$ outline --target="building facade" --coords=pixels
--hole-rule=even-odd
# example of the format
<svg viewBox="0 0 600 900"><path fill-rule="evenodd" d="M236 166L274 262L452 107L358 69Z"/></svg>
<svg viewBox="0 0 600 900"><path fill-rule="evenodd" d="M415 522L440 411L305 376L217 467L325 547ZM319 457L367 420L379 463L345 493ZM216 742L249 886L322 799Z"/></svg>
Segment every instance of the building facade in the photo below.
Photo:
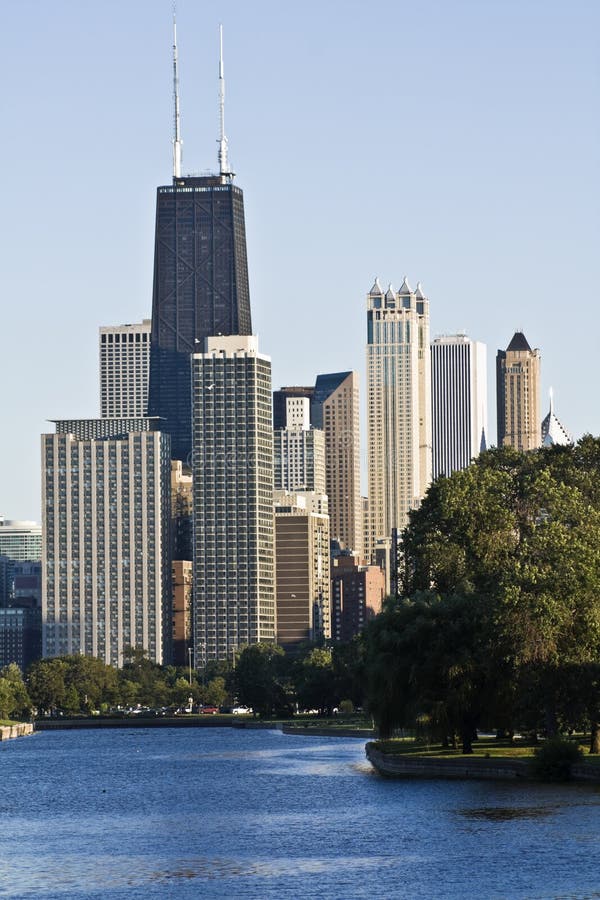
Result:
<svg viewBox="0 0 600 900"><path fill-rule="evenodd" d="M345 547L356 550L362 558L365 552L362 503L360 485L360 433L359 380L357 372L322 374L317 376L311 407L313 424L325 432L325 445L326 491L328 495L332 538L343 543Z"/></svg>
<svg viewBox="0 0 600 900"><path fill-rule="evenodd" d="M158 431L135 431L122 435L120 420L113 421L115 434L93 439L86 438L89 420L83 420L79 434L76 421L71 419L72 432L42 435L42 490L44 539L42 569L43 655L50 656L81 653L98 657L111 664L121 665L128 645L145 650L151 660L160 663L170 661L172 628L169 532L170 516L170 444L168 436ZM111 420L103 420L108 431Z"/></svg>
<svg viewBox="0 0 600 900"><path fill-rule="evenodd" d="M99 327L100 386L100 418L141 418L147 415L150 348L151 321L147 319L140 323Z"/></svg>
<svg viewBox="0 0 600 900"><path fill-rule="evenodd" d="M378 565L361 565L358 560L350 555L343 555L334 560L331 572L332 637L335 641L348 642L358 635L369 621L381 611L386 591L385 573Z"/></svg>
<svg viewBox="0 0 600 900"><path fill-rule="evenodd" d="M287 386L273 392L273 426L274 430L286 427L287 419L287 399L290 398L294 399L305 398L311 399L314 393L314 387L310 386Z"/></svg>
<svg viewBox="0 0 600 900"><path fill-rule="evenodd" d="M39 561L42 557L42 526L36 522L11 520L0 517L0 556L4 556L14 561Z"/></svg>
<svg viewBox="0 0 600 900"><path fill-rule="evenodd" d="M429 330L429 303L420 286L413 292L406 279L397 293L391 287L384 293L377 279L367 298L367 412L369 508L373 522L372 536L375 541L390 537L393 528L401 530L407 525L409 510L417 508L431 480L431 404Z"/></svg>
<svg viewBox="0 0 600 900"><path fill-rule="evenodd" d="M274 430L274 490L301 491L313 491L323 495L326 491L325 450L325 437L323 431L310 427L310 400L304 397L287 397L285 427Z"/></svg>
<svg viewBox="0 0 600 900"><path fill-rule="evenodd" d="M313 493L275 491L276 572L277 624L277 643L287 649L307 641L318 642L331 637L330 587L329 579L330 557L330 535L326 496Z"/></svg>
<svg viewBox="0 0 600 900"><path fill-rule="evenodd" d="M173 458L189 462L192 443L191 420L190 356L203 348L204 339L213 335L250 335L252 331L246 245L243 193L233 182L233 175L225 173L206 177L174 177L173 184L159 187L157 193L149 398L148 413L165 419L164 429L171 435Z"/></svg>
<svg viewBox="0 0 600 900"><path fill-rule="evenodd" d="M466 468L469 464L487 445L487 357L485 344L471 340L464 334L436 337L431 345L432 423L432 474L434 479L442 475L448 476L454 471Z"/></svg>
<svg viewBox="0 0 600 900"><path fill-rule="evenodd" d="M542 444L540 413L541 367L541 357L539 349L532 350L523 333L516 332L505 351L498 350L496 362L497 416L497 446L509 446L520 451L526 451L538 448Z"/></svg>
<svg viewBox="0 0 600 900"><path fill-rule="evenodd" d="M191 560L174 560L172 562L172 575L173 597L172 603L173 621L173 650L172 659L174 665L181 666L194 665L193 654L192 611L193 583L193 569Z"/></svg>
<svg viewBox="0 0 600 900"><path fill-rule="evenodd" d="M276 626L274 555L272 397L270 359L259 353L257 337L244 335L207 337L204 351L192 357L193 411L193 449L192 460L194 535L193 557L194 567L193 605L194 650L197 667L212 659L233 659L237 650L245 644L275 640Z"/></svg>

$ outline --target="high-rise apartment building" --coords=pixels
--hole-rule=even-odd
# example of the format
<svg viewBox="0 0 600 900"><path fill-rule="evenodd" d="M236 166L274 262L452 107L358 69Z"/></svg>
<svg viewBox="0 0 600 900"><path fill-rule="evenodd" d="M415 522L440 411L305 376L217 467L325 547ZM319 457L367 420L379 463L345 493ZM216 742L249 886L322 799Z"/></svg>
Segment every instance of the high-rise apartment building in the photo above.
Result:
<svg viewBox="0 0 600 900"><path fill-rule="evenodd" d="M191 419L190 355L202 350L205 337L218 335L248 335L252 333L243 197L242 190L233 183L234 174L229 164L223 114L224 87L222 57L219 71L220 105L219 173L200 177L182 175L176 41L174 47L175 129L173 179L171 184L157 187L149 399L148 413L165 419L164 429L171 435L173 458L188 462L192 446Z"/></svg>
<svg viewBox="0 0 600 900"><path fill-rule="evenodd" d="M172 602L173 624L173 664L179 666L194 665L193 654L192 613L193 568L190 560L172 560L172 576L173 598Z"/></svg>
<svg viewBox="0 0 600 900"><path fill-rule="evenodd" d="M464 334L436 337L431 345L432 423L432 473L434 479L441 475L450 475L453 471L466 468L474 457L487 447L487 357L485 344L471 340Z"/></svg>
<svg viewBox="0 0 600 900"><path fill-rule="evenodd" d="M414 292L405 278L399 291L395 292L390 286L385 293L377 279L367 298L367 389L369 505L373 523L372 536L375 541L391 536L392 528L403 529L407 524L409 511L418 506L431 480L431 415L429 325L429 302L419 285Z"/></svg>
<svg viewBox="0 0 600 900"><path fill-rule="evenodd" d="M100 414L102 418L130 418L146 416L148 401L148 392L151 320L145 319L140 323L100 327L99 334L100 378Z"/></svg>
<svg viewBox="0 0 600 900"><path fill-rule="evenodd" d="M27 521L10 520L0 516L0 556L4 556L16 561L39 561L42 557L42 527L38 523Z"/></svg>
<svg viewBox="0 0 600 900"><path fill-rule="evenodd" d="M330 561L330 548L329 517L326 511L327 503L325 496L312 493L276 491L275 498L277 633L277 642L284 647L291 647L306 641L318 641L331 638L330 591L329 575Z"/></svg>
<svg viewBox="0 0 600 900"><path fill-rule="evenodd" d="M358 635L369 621L381 611L384 598L386 594L386 580L384 570L375 565L361 565L358 560L350 555L341 555L333 561L331 574L332 637L335 641L348 642Z"/></svg>
<svg viewBox="0 0 600 900"><path fill-rule="evenodd" d="M42 461L43 543L42 581L43 655L50 656L81 653L98 657L110 664L121 665L128 645L145 650L151 660L160 663L170 661L172 629L171 604L171 569L169 555L170 489L170 444L168 436L155 429L122 433L122 420L103 420L104 435L89 439L89 420L69 421L69 433L62 432L63 422L57 422L57 434L42 434Z"/></svg>
<svg viewBox="0 0 600 900"><path fill-rule="evenodd" d="M326 491L328 495L332 538L343 543L345 547L357 551L362 559L364 552L362 503L360 488L360 451L359 382L357 373L351 371L318 375L311 404L311 417L315 427L323 429L325 436Z"/></svg>
<svg viewBox="0 0 600 900"><path fill-rule="evenodd" d="M509 446L521 451L526 451L538 448L542 444L540 414L541 366L541 357L539 349L532 350L523 333L516 332L505 351L498 350L496 362L497 416L497 446Z"/></svg>
<svg viewBox="0 0 600 900"><path fill-rule="evenodd" d="M322 430L310 426L310 402L307 397L286 397L286 412L285 427L274 430L274 490L301 491L313 491L323 495L326 491L325 452L325 436Z"/></svg>
<svg viewBox="0 0 600 900"><path fill-rule="evenodd" d="M210 659L231 659L241 645L275 640L276 626L275 616L272 407L270 358L260 354L256 336L234 335L207 337L203 353L194 354L192 361L193 406L193 450L192 459L194 534L193 560L194 564L194 644L196 665L200 666Z"/></svg>

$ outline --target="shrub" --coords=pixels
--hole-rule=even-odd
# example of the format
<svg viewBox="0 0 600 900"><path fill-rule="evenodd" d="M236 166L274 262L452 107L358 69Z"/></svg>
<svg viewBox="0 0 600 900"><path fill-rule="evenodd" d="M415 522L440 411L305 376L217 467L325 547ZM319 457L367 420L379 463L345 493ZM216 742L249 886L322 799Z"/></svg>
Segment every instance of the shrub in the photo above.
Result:
<svg viewBox="0 0 600 900"><path fill-rule="evenodd" d="M532 763L533 774L539 781L552 782L566 781L570 779L572 765L582 759L583 754L578 745L564 738L558 737L547 740L535 753Z"/></svg>
<svg viewBox="0 0 600 900"><path fill-rule="evenodd" d="M347 699L341 701L339 705L339 712L342 714L350 714L354 712L354 705L351 699Z"/></svg>

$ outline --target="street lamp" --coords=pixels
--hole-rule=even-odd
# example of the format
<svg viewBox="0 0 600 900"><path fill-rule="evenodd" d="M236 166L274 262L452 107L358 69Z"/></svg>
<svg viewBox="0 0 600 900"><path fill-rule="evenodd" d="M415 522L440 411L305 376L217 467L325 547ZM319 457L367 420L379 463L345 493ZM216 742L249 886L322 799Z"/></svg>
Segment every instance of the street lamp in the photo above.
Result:
<svg viewBox="0 0 600 900"><path fill-rule="evenodd" d="M192 685L192 648L188 646L188 650L189 676L189 682L190 688Z"/></svg>

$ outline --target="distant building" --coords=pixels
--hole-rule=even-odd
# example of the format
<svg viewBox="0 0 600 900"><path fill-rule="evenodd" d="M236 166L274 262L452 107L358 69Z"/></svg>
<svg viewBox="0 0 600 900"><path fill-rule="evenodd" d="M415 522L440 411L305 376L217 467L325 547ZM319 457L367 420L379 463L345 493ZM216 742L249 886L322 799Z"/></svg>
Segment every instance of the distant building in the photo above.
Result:
<svg viewBox="0 0 600 900"><path fill-rule="evenodd" d="M150 351L151 320L147 319L140 323L100 327L99 334L100 377L100 414L102 418L125 418L144 417L147 411Z"/></svg>
<svg viewBox="0 0 600 900"><path fill-rule="evenodd" d="M193 652L192 611L192 603L193 579L192 562L188 560L172 560L172 571L173 597L172 603L173 621L173 664L179 666L194 665Z"/></svg>
<svg viewBox="0 0 600 900"><path fill-rule="evenodd" d="M508 446L520 451L526 451L538 448L542 444L540 414L541 355L538 349L532 350L523 333L516 332L505 351L498 350L496 362L497 416L497 442L499 447Z"/></svg>
<svg viewBox="0 0 600 900"><path fill-rule="evenodd" d="M331 573L332 636L335 641L348 642L358 635L371 618L381 612L383 600L386 594L385 581L385 574L379 566L372 565L366 566L360 564L357 559L349 555L342 555L333 561Z"/></svg>
<svg viewBox="0 0 600 900"><path fill-rule="evenodd" d="M41 611L39 607L12 606L0 608L0 668L15 662L23 672L32 662L41 657Z"/></svg>
<svg viewBox="0 0 600 900"><path fill-rule="evenodd" d="M0 516L0 556L6 556L12 560L29 561L40 561L42 557L42 526L34 522L4 519Z"/></svg>
<svg viewBox="0 0 600 900"><path fill-rule="evenodd" d="M194 569L193 606L194 647L196 666L202 666L208 660L232 660L240 647L247 644L276 640L274 552L272 396L270 359L259 353L257 337L245 335L207 337L204 351L192 357L193 445L193 555Z"/></svg>
<svg viewBox="0 0 600 900"><path fill-rule="evenodd" d="M553 393L550 389L550 400L549 411L542 422L541 431L542 445L546 447L556 445L568 445L573 443L573 439L567 430L558 419L554 412Z"/></svg>
<svg viewBox="0 0 600 900"><path fill-rule="evenodd" d="M286 400L289 398L306 398L310 400L314 393L314 387L300 386L287 386L273 392L273 426L274 430L286 427L287 419L287 407Z"/></svg>
<svg viewBox="0 0 600 900"><path fill-rule="evenodd" d="M311 406L311 416L314 427L324 430L325 446L326 491L328 496L332 538L341 541L345 547L355 550L363 557L364 552L362 503L360 489L360 430L359 407L359 378L355 371L317 375Z"/></svg>
<svg viewBox="0 0 600 900"><path fill-rule="evenodd" d="M193 552L192 543L192 518L193 496L193 481L191 472L184 468L182 462L174 459L171 464L171 532L172 560L187 560L191 561Z"/></svg>
<svg viewBox="0 0 600 900"><path fill-rule="evenodd" d="M90 438L90 420L70 420L71 433L42 434L42 493L44 534L42 596L44 657L80 653L101 658L107 663L121 665L128 645L145 650L151 660L160 663L170 661L172 628L169 531L170 517L170 444L168 436L154 429L157 422L150 422L147 429L123 433L121 420L103 420L104 436Z"/></svg>
<svg viewBox="0 0 600 900"><path fill-rule="evenodd" d="M418 507L431 480L431 401L429 331L429 303L419 284L414 292L405 278L398 292L390 286L385 293L377 279L367 297L367 386L369 507L373 522L373 536L375 540L390 538L393 527L401 530L407 525L409 511Z"/></svg>
<svg viewBox="0 0 600 900"><path fill-rule="evenodd" d="M432 471L434 479L442 475L448 476L454 471L466 468L475 457L487 447L487 364L485 344L471 340L464 334L436 337L431 345L432 425Z"/></svg>
<svg viewBox="0 0 600 900"><path fill-rule="evenodd" d="M274 496L276 551L277 642L286 648L308 641L320 641L331 637L329 566L330 560L330 550L329 517L326 511L326 496L308 493L276 491Z"/></svg>
<svg viewBox="0 0 600 900"><path fill-rule="evenodd" d="M310 401L304 397L286 397L286 426L273 431L274 486L275 490L326 492L325 457L325 437L323 431L310 427Z"/></svg>

